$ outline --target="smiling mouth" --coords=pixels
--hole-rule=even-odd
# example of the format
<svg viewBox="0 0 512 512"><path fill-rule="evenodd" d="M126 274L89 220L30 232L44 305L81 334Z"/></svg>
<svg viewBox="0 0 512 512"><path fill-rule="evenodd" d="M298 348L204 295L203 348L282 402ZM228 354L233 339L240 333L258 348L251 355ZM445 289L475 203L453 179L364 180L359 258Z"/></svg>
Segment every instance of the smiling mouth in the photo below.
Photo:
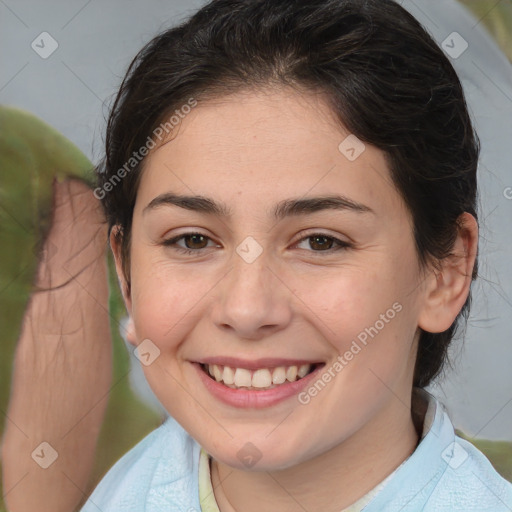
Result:
<svg viewBox="0 0 512 512"><path fill-rule="evenodd" d="M324 363L307 364L286 366L280 366L273 368L262 368L254 370L250 370L245 368L237 368L215 364L200 364L201 368L211 379L223 384L228 387L233 389L256 390L268 390L290 382L294 382L299 380L311 373Z"/></svg>

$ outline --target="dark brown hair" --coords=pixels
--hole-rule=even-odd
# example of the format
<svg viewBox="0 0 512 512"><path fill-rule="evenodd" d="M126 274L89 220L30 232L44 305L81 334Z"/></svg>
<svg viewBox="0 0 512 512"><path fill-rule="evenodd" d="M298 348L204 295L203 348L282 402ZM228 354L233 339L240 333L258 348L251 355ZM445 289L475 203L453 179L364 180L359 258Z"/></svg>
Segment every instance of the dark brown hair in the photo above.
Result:
<svg viewBox="0 0 512 512"><path fill-rule="evenodd" d="M448 58L414 17L393 0L213 0L182 24L158 35L139 52L130 65L111 110L106 135L106 156L98 168L98 187L110 229L118 224L125 275L129 286L129 252L132 215L144 159L125 173L119 183L111 181L139 148L143 146L159 125L192 98L199 101L251 88L285 86L323 93L341 124L361 140L382 150L388 159L392 179L412 215L418 257L422 265L433 265L449 255L459 230L458 217L466 211L476 218L478 141L469 116L461 84ZM441 371L461 316L468 317L470 296L452 326L443 333L421 332L413 385L424 387ZM476 264L471 278L477 278Z"/></svg>

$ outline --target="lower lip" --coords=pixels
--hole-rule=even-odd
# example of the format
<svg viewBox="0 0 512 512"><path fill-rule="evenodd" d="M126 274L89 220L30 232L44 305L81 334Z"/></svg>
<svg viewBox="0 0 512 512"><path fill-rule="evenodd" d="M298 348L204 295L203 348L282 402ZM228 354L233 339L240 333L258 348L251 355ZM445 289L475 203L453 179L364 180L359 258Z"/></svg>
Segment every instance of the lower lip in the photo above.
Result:
<svg viewBox="0 0 512 512"><path fill-rule="evenodd" d="M261 391L242 389L233 389L209 377L203 369L201 364L196 363L192 363L198 372L200 378L210 393L219 400L229 405L239 408L262 408L269 407L282 401L298 394L312 382L316 379L324 365L322 365L306 376L294 382L287 382L270 389Z"/></svg>

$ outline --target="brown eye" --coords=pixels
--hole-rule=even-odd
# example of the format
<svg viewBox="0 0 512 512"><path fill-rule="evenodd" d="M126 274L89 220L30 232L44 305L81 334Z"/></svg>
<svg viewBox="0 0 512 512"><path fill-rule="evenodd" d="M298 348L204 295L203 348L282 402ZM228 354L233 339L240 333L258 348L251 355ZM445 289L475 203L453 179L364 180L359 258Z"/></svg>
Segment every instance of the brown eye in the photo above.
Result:
<svg viewBox="0 0 512 512"><path fill-rule="evenodd" d="M208 238L200 234L189 234L191 235L186 235L182 238L185 242L185 246L190 249L201 249L206 247L208 243Z"/></svg>
<svg viewBox="0 0 512 512"><path fill-rule="evenodd" d="M333 238L321 235L316 235L309 237L310 243L311 248L318 250L327 250L332 248L334 242Z"/></svg>
<svg viewBox="0 0 512 512"><path fill-rule="evenodd" d="M315 233L305 237L298 242L297 247L308 250L309 252L313 252L320 253L318 252L332 253L336 251L347 249L353 246L350 243L340 240L332 236L320 233Z"/></svg>
<svg viewBox="0 0 512 512"><path fill-rule="evenodd" d="M200 253L202 249L208 249L208 243L212 241L209 237L199 233L185 233L185 234L163 241L162 246L169 247L179 252L186 254Z"/></svg>

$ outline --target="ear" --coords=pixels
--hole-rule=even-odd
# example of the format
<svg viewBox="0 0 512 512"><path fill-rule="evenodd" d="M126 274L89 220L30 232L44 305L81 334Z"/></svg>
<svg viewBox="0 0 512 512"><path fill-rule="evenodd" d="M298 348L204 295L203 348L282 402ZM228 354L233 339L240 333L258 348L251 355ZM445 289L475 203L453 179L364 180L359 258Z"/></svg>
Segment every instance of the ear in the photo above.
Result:
<svg viewBox="0 0 512 512"><path fill-rule="evenodd" d="M121 238L117 235L119 231L120 227L117 225L112 228L109 239L115 263L115 267L124 301L131 321L132 313L131 291L129 289L123 270L121 248Z"/></svg>
<svg viewBox="0 0 512 512"><path fill-rule="evenodd" d="M478 244L478 225L476 220L470 213L464 213L458 218L459 230L451 255L440 262L441 268L431 271L426 281L424 302L417 325L425 331L433 333L440 333L450 328L463 306L469 293L472 280L472 274L476 259Z"/></svg>
<svg viewBox="0 0 512 512"><path fill-rule="evenodd" d="M127 321L125 327L126 331L125 332L125 337L128 342L132 345L136 347L137 345L137 339L135 331L134 323L132 317L130 316Z"/></svg>

